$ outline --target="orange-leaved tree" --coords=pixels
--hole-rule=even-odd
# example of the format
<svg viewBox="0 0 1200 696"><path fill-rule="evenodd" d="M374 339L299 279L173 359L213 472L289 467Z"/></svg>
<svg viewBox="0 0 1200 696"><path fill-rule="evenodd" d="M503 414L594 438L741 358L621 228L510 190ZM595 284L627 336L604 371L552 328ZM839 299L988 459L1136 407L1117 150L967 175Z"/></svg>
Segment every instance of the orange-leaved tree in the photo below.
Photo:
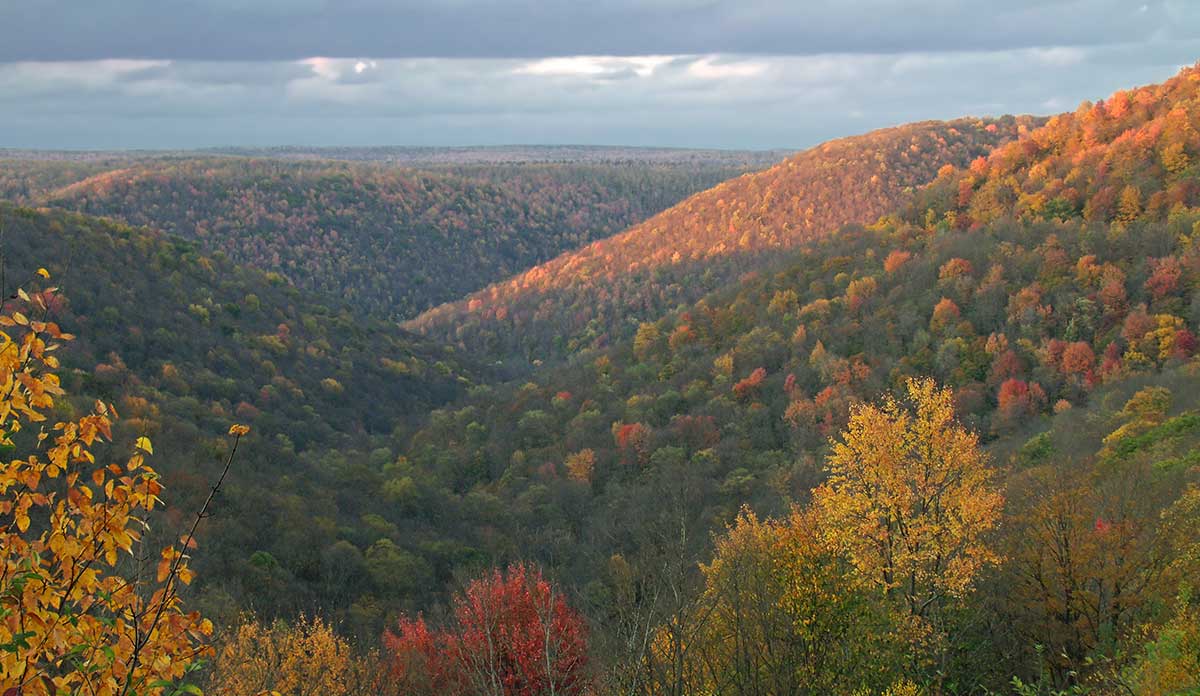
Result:
<svg viewBox="0 0 1200 696"><path fill-rule="evenodd" d="M49 424L55 401L64 397L55 351L72 338L49 319L55 287L33 292L20 289L0 313L0 445L6 453L0 464L0 694L11 696L78 694L113 696L198 692L183 682L204 650L203 638L212 632L212 623L183 608L178 589L192 579L185 550L193 546L196 527L208 506L207 502L180 543L150 556L142 541L163 486L145 458L154 451L148 438L140 436L119 463L100 460L92 451L112 439L112 426L117 416L113 406L97 402L90 413L76 420ZM246 427L235 425L229 431L235 439L225 470ZM45 280L50 274L40 268L36 274Z"/></svg>

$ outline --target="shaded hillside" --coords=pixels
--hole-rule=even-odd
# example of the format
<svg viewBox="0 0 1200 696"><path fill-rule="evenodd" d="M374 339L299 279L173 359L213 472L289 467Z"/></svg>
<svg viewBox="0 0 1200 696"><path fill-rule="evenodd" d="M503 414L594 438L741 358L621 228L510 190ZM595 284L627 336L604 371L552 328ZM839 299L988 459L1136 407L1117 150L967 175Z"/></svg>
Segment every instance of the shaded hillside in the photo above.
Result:
<svg viewBox="0 0 1200 696"><path fill-rule="evenodd" d="M233 421L251 426L215 515L203 529L201 574L222 610L233 596L244 607L282 608L271 593L287 596L287 608L298 610L332 602L328 593L344 591L320 584L342 561L321 561L327 549L347 537L359 545L364 516L380 504L367 483L390 458L388 447L417 416L460 395L480 376L451 351L430 345L387 322L374 321L344 309L335 309L271 276L198 251L195 244L159 233L60 211L39 211L0 204L6 288L59 286L50 309L63 330L79 336L61 352L65 388L78 399L60 406L63 416L89 408L94 399L112 400L120 415L118 442L147 434L155 444L154 466L164 475L172 508L156 529L171 535L208 491ZM36 277L39 266L49 270L49 282Z"/></svg>
<svg viewBox="0 0 1200 696"><path fill-rule="evenodd" d="M456 298L595 239L606 237L744 169L724 164L536 165L508 166L497 172L483 166L462 169L463 174L422 172L381 166L330 163L303 164L226 157L206 159L155 159L101 173L42 197L43 203L162 229L194 240L209 253L221 251L237 262L277 273L296 286L335 298L360 311L393 318L410 317L430 306ZM36 162L31 171L42 179L49 164Z"/></svg>
<svg viewBox="0 0 1200 696"><path fill-rule="evenodd" d="M832 232L845 223L866 223L896 208L913 188L932 180L943 165L963 165L1014 138L1034 121L1009 117L997 120L969 120L917 123L830 142L794 156L763 172L744 175L697 195L619 235L566 254L462 300L428 311L407 325L420 333L500 357L530 360L563 356L581 347L600 345L629 333L639 320L649 319L760 266L763 258Z"/></svg>

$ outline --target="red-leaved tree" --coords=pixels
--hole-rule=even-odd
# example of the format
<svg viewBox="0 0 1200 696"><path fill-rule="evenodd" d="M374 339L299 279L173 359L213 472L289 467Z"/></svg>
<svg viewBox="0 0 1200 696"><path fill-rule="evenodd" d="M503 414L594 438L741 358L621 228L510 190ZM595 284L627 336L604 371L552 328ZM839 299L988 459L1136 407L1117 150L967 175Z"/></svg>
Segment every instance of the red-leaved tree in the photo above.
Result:
<svg viewBox="0 0 1200 696"><path fill-rule="evenodd" d="M384 642L390 661L389 670L402 694L422 694L510 696L576 695L586 693L590 687L587 652L587 631L582 617L542 575L538 569L520 563L473 581L453 599L453 620L444 629L430 629L423 617L400 619L397 633L385 632Z"/></svg>

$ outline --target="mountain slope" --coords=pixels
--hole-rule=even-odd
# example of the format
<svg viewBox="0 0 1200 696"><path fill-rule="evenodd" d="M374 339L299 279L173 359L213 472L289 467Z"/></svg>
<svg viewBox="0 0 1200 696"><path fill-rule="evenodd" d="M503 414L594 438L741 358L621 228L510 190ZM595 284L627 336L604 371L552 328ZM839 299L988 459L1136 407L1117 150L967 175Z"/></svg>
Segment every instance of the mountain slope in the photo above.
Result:
<svg viewBox="0 0 1200 696"><path fill-rule="evenodd" d="M104 158L72 160L16 159L6 159L3 155L10 154L0 150L0 199L23 205L35 205L47 195L59 189L99 174L128 166L131 161L126 158L109 157Z"/></svg>
<svg viewBox="0 0 1200 696"><path fill-rule="evenodd" d="M209 253L222 252L237 262L280 274L290 283L341 300L358 310L393 318L411 317L427 307L455 298L593 240L611 235L695 192L745 170L722 162L583 165L556 164L458 168L454 171L426 172L376 165L324 162L304 163L224 157L218 158L159 159L124 164L39 197L41 203L154 227L192 239ZM48 179L44 162L32 167L39 180Z"/></svg>
<svg viewBox="0 0 1200 696"><path fill-rule="evenodd" d="M701 193L619 235L566 254L464 299L426 312L406 326L428 336L508 358L533 359L564 355L582 346L599 345L627 333L640 320L655 318L661 313L760 266L763 258L832 232L845 223L866 223L898 207L912 188L932 180L943 165L965 165L1035 123L1033 119L1008 117L996 120L966 120L912 124L830 142L794 156L765 171L744 175Z"/></svg>
<svg viewBox="0 0 1200 696"><path fill-rule="evenodd" d="M771 270L724 287L571 364L545 367L517 383L474 391L465 401L438 411L415 436L395 477L416 482L408 509L448 511L468 523L465 544L501 560L534 556L572 584L601 627L620 615L624 580L649 596L662 580L663 568L691 568L707 559L707 542L747 504L761 515L782 514L824 480L829 438L844 429L851 406L891 393L907 376L928 375L955 391L957 413L986 443L1013 501L996 544L1009 556L971 606L984 627L978 655L959 655L965 683L1003 690L1013 675L1035 678L1043 666L1033 646L1059 640L1076 627L1039 611L1056 600L1026 583L1044 546L1035 527L1067 500L1084 545L1118 524L1135 539L1149 538L1167 507L1200 478L1200 421L1195 412L1200 320L1200 201L1192 188L1200 173L1200 72L1190 69L1167 83L1132 91L1127 99L1143 107L1131 114L1118 106L1124 95L1052 121L964 170L946 171L902 211L867 227L853 225L782 256ZM1139 622L1156 619L1150 602L1093 629L1056 669L1089 671L1088 652L1114 637L1140 643ZM1055 188L1057 171L1077 188L1076 205L1036 214L1028 201ZM1114 550L1079 568L1089 586L1103 586ZM1142 204L1102 208L1105 191L1122 191L1135 184ZM1146 387L1154 408L1126 404ZM421 529L420 513L391 518ZM1168 604L1176 586L1155 587Z"/></svg>
<svg viewBox="0 0 1200 696"><path fill-rule="evenodd" d="M121 415L116 441L121 444L147 434L155 444L154 466L164 475L171 507L154 528L170 537L206 495L227 444L226 431L233 421L251 425L213 519L202 527L199 588L223 612L234 605L271 612L305 610L336 603L346 588L330 580L346 558L327 556L332 546L344 551L371 533L363 518L382 504L373 494L380 469L394 458L395 439L431 408L459 396L482 375L452 352L429 344L387 323L326 306L319 300L257 270L243 268L220 256L204 256L192 243L157 232L61 211L40 211L0 204L4 273L10 291L45 266L59 290L51 305L56 322L78 337L62 350L64 385L76 400L59 406L66 415L88 409L95 398L113 401Z"/></svg>
<svg viewBox="0 0 1200 696"><path fill-rule="evenodd" d="M1074 112L1057 116L1022 140L999 148L964 171L944 172L915 205L937 217L950 217L954 226L961 229L1007 216L1023 220L1080 218L1088 222L1130 222L1140 219L1163 220L1179 210L1195 206L1200 194L1196 153L1200 150L1200 129L1198 125L1200 72L1192 68L1163 83L1119 92L1096 104L1084 103Z"/></svg>

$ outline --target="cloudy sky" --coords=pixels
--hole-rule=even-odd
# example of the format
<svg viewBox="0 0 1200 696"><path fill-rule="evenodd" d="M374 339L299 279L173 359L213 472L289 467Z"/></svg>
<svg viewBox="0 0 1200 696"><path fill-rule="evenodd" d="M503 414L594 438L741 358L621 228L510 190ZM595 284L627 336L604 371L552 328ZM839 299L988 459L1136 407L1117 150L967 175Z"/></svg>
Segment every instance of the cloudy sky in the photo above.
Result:
<svg viewBox="0 0 1200 696"><path fill-rule="evenodd" d="M0 148L178 148L229 145L385 145L608 144L797 149L833 137L912 120L979 114L1058 112L1127 86L1159 81L1200 59L1200 0L0 0Z"/></svg>

